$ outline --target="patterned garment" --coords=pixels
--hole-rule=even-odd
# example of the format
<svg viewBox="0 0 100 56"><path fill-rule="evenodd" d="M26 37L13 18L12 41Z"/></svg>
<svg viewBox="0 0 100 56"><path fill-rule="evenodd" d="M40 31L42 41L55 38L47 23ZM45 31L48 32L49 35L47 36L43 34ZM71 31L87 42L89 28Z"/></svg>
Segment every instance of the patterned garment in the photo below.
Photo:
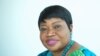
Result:
<svg viewBox="0 0 100 56"><path fill-rule="evenodd" d="M80 48L70 53L68 56L97 56L95 54L86 48L84 47L80 47ZM52 53L48 50L46 51L45 51L39 54L38 56L53 56Z"/></svg>

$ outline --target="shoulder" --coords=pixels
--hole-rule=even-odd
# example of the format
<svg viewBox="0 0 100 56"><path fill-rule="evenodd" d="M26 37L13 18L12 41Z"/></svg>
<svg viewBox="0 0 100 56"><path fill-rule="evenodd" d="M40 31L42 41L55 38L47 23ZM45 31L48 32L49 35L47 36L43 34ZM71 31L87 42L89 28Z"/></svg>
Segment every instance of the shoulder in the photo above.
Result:
<svg viewBox="0 0 100 56"><path fill-rule="evenodd" d="M84 47L80 47L80 48L74 51L67 56L97 56L95 54L88 49Z"/></svg>
<svg viewBox="0 0 100 56"><path fill-rule="evenodd" d="M96 56L93 52L86 48L85 48L81 51L83 52L85 56Z"/></svg>
<svg viewBox="0 0 100 56"><path fill-rule="evenodd" d="M51 52L48 50L47 50L43 52L38 55L39 56L51 56Z"/></svg>
<svg viewBox="0 0 100 56"><path fill-rule="evenodd" d="M48 50L47 50L43 52L38 55L39 56L46 56L48 52Z"/></svg>

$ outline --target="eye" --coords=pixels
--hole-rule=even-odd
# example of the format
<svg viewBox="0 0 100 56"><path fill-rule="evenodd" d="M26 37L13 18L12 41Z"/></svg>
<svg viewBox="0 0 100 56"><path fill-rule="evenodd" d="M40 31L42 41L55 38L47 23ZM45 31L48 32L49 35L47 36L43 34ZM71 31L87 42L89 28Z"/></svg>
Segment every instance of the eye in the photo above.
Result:
<svg viewBox="0 0 100 56"><path fill-rule="evenodd" d="M46 28L40 28L40 31L43 32L47 30Z"/></svg>
<svg viewBox="0 0 100 56"><path fill-rule="evenodd" d="M60 29L61 27L61 25L55 25L54 28L56 29Z"/></svg>

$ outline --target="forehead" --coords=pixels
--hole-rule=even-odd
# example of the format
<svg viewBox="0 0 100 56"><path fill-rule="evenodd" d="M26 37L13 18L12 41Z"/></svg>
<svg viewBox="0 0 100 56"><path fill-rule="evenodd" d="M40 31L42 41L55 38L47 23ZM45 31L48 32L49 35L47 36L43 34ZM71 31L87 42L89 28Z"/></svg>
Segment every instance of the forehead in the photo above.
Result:
<svg viewBox="0 0 100 56"><path fill-rule="evenodd" d="M42 24L52 23L55 23L66 22L60 18L48 18L43 21L45 22L41 22L40 26Z"/></svg>

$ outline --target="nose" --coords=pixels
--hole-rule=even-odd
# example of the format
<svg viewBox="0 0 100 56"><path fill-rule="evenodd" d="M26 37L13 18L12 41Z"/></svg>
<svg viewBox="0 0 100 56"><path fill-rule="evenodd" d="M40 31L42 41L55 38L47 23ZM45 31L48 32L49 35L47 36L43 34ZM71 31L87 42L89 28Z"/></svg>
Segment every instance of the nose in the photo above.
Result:
<svg viewBox="0 0 100 56"><path fill-rule="evenodd" d="M53 29L49 29L49 30L47 34L48 37L51 37L55 35L55 31Z"/></svg>

